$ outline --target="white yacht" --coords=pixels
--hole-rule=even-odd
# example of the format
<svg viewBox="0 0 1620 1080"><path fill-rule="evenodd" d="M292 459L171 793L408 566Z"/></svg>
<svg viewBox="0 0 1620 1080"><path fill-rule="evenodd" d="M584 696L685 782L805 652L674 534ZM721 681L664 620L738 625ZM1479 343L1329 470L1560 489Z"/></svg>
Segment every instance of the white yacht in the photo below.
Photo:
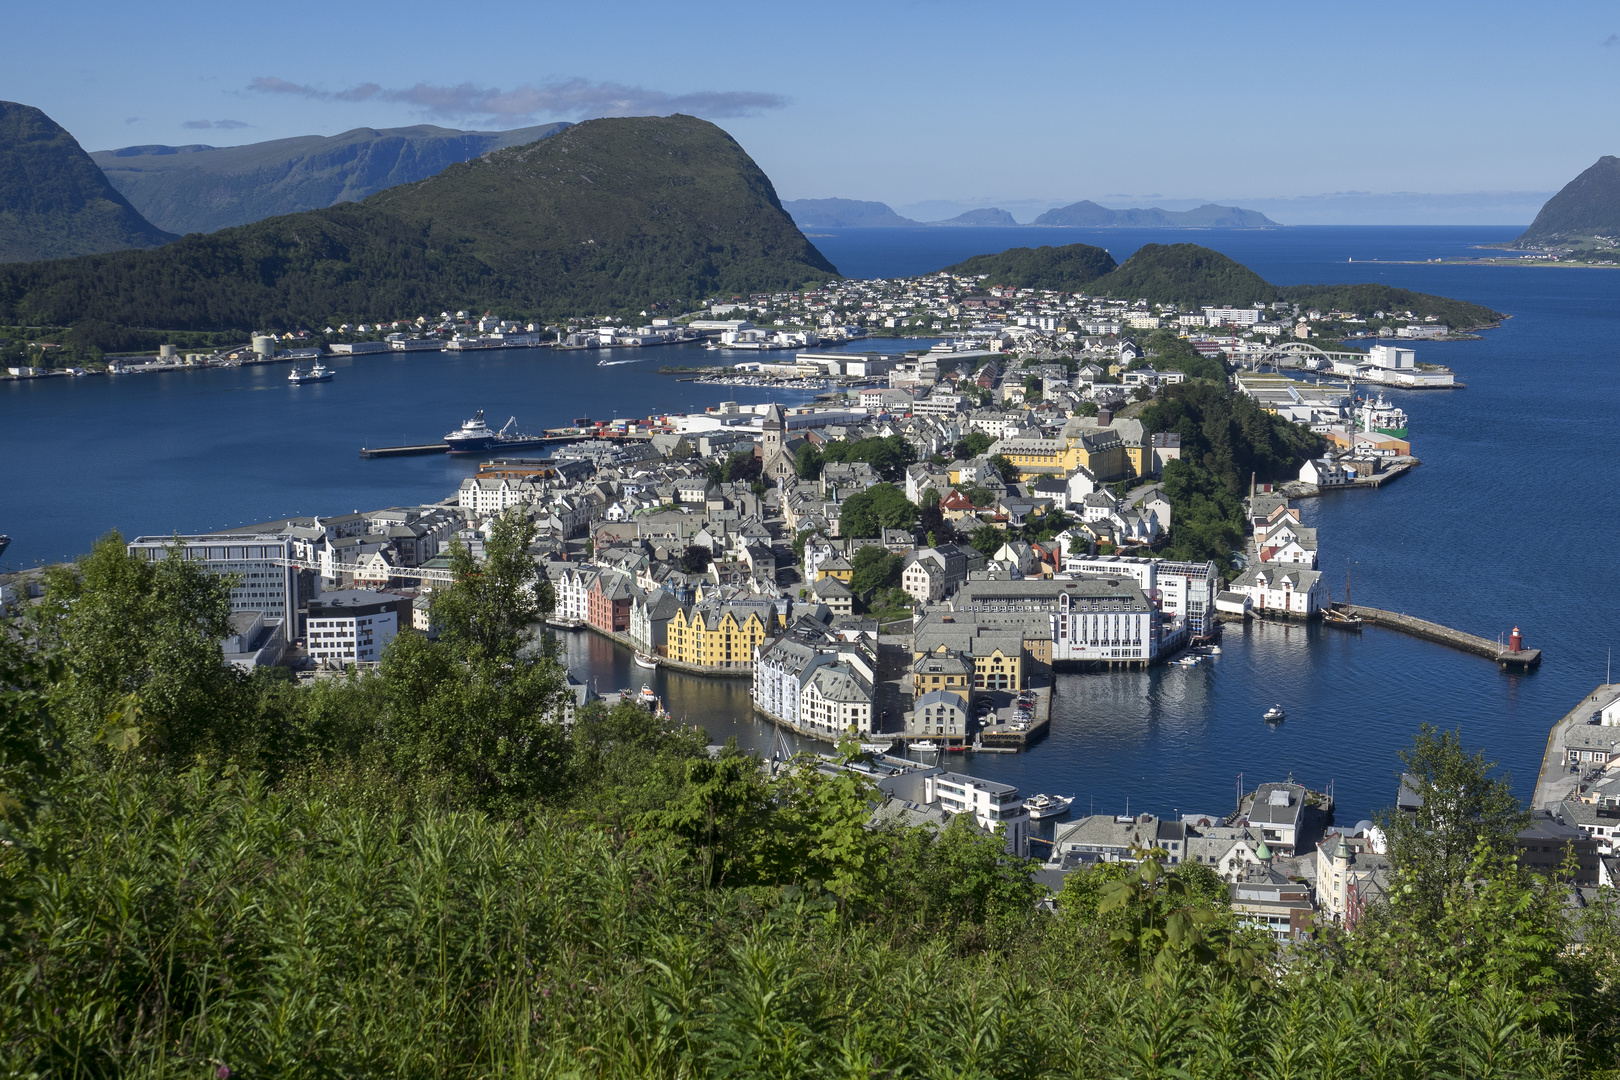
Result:
<svg viewBox="0 0 1620 1080"><path fill-rule="evenodd" d="M1025 800L1024 806L1033 820L1059 816L1068 810L1074 801L1074 797L1066 797L1043 794L1037 794Z"/></svg>

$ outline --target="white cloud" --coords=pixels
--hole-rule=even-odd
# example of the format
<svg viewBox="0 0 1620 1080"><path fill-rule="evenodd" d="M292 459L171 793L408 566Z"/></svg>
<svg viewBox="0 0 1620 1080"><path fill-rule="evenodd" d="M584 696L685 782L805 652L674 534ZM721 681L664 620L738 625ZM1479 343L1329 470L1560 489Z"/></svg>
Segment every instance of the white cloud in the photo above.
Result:
<svg viewBox="0 0 1620 1080"><path fill-rule="evenodd" d="M220 120L195 120L185 121L182 126L189 129L238 129L252 126L245 122L232 119L222 119Z"/></svg>
<svg viewBox="0 0 1620 1080"><path fill-rule="evenodd" d="M542 117L584 119L592 117L684 113L717 118L741 116L786 106L786 99L779 95L754 91L705 91L677 94L614 83L594 83L579 77L540 85L525 84L507 91L468 83L449 86L420 83L405 89L392 89L366 82L336 92L271 76L254 78L248 89L262 93L295 95L321 101L354 102L373 100L411 105L428 114L447 119L482 117L518 123Z"/></svg>

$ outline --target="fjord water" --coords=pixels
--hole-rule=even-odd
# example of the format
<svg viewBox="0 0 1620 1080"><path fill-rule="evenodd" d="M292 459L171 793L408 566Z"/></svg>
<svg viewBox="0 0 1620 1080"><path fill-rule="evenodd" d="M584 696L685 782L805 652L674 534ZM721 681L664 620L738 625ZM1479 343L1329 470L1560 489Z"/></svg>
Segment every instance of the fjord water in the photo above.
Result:
<svg viewBox="0 0 1620 1080"><path fill-rule="evenodd" d="M1511 768L1519 794L1529 796L1550 725L1604 678L1605 651L1619 640L1620 459L1615 451L1620 399L1620 273L1601 270L1366 263L1476 254L1474 246L1511 240L1514 228L1297 228L1251 233L1052 229L845 230L812 238L851 277L916 273L1007 246L1094 242L1122 260L1141 243L1195 242L1226 252L1276 284L1376 281L1480 302L1514 317L1478 341L1419 345L1420 359L1453 366L1467 390L1389 393L1411 416L1413 449L1425 465L1385 488L1304 501L1306 522L1320 528L1322 564L1340 598L1348 559L1354 599L1493 637L1518 625L1547 658L1538 673L1503 676L1488 661L1372 628L1357 637L1316 626L1262 625L1228 631L1215 664L1138 673L1061 677L1052 734L1027 754L970 756L956 766L1033 791L1078 795L1077 809L1224 812L1236 785L1292 775L1316 788L1333 781L1344 823L1390 802L1399 751L1422 720L1462 729L1466 740ZM653 372L659 364L721 362L726 356L687 348L615 354L638 362L599 368L597 353L540 350L339 360L333 383L287 387L284 367L0 384L0 531L13 535L12 566L74 555L107 527L132 532L192 531L303 513L331 513L446 497L474 465L441 457L360 461L358 446L432 440L480 407L497 423L514 413L525 427L551 426L578 416L643 416L728 401L802 400L805 395L679 383ZM762 749L775 735L748 715L747 682L641 672L624 650L591 635L565 634L571 668L604 690L652 681L675 714ZM1269 729L1259 716L1274 701L1286 706L1288 721Z"/></svg>

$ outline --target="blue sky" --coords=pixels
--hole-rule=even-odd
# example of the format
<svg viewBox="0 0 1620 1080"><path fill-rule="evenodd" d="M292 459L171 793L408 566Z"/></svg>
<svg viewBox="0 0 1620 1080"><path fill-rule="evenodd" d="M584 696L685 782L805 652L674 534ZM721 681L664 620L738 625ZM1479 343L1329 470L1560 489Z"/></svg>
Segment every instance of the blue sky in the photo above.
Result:
<svg viewBox="0 0 1620 1080"><path fill-rule="evenodd" d="M312 3L296 0L264 4L56 2L10 7L0 97L40 106L92 150L142 143L233 143L425 122L485 129L602 115L687 111L718 121L757 159L785 198L838 196L880 200L927 217L970 206L1001 205L1023 220L1044 208L1084 198L1115 206L1240 200L1293 224L1314 220L1525 222L1542 200L1603 154L1620 152L1620 7L1594 3L1135 4L910 2L787 4L702 3Z"/></svg>

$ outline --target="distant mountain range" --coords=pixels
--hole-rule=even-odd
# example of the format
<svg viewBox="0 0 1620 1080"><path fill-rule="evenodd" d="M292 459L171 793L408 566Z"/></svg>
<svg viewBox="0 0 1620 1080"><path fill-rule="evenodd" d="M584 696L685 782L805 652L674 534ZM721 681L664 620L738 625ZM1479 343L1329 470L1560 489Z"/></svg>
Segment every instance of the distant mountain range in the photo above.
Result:
<svg viewBox="0 0 1620 1080"><path fill-rule="evenodd" d="M1176 304L1184 311L1203 305L1246 305L1283 300L1309 307L1367 312L1379 310L1410 310L1420 315L1434 314L1452 328L1473 328L1497 323L1505 316L1482 305L1378 284L1274 286L1237 261L1205 246L1186 244L1145 244L1120 265L1104 248L1083 244L1010 249L997 254L976 256L941 270L949 274L982 276L984 286L1011 286Z"/></svg>
<svg viewBox="0 0 1620 1080"><path fill-rule="evenodd" d="M426 125L385 129L359 128L333 136L304 136L229 147L145 145L96 152L90 155L120 193L149 220L174 233L209 232L274 216L358 201L387 188L427 178L454 164L500 149L534 142L569 126L559 123L497 132L465 131Z"/></svg>
<svg viewBox="0 0 1620 1080"><path fill-rule="evenodd" d="M1546 202L1528 229L1514 241L1514 247L1537 247L1554 246L1593 247L1597 238L1620 239L1620 158L1605 155L1565 186Z"/></svg>
<svg viewBox="0 0 1620 1080"><path fill-rule="evenodd" d="M1040 214L1030 225L1102 228L1168 228L1257 229L1282 227L1259 212L1212 204L1185 211L1170 211L1157 208L1112 210L1090 201L1081 201ZM900 215L884 203L833 198L791 200L783 205L802 228L911 227L939 226L1008 227L1020 225L1009 212L996 208L975 209L946 220L921 222Z"/></svg>
<svg viewBox="0 0 1620 1080"><path fill-rule="evenodd" d="M0 268L0 321L53 325L108 324L125 327L238 330L324 325L328 321L432 314L448 306L555 318L661 305L680 311L710 295L791 289L832 279L838 273L786 215L768 178L728 133L702 119L678 116L590 120L528 145L502 149L364 199L180 239L160 248Z"/></svg>
<svg viewBox="0 0 1620 1080"><path fill-rule="evenodd" d="M108 181L72 135L37 108L13 102L0 102L0 262L28 261L155 246L176 238L145 219Z"/></svg>

